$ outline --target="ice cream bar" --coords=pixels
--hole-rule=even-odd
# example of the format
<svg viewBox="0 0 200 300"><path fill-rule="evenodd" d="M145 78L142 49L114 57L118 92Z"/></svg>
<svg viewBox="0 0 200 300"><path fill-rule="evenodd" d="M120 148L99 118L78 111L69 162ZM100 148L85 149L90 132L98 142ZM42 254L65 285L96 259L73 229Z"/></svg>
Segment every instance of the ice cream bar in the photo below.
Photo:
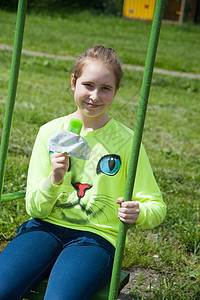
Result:
<svg viewBox="0 0 200 300"><path fill-rule="evenodd" d="M69 123L67 131L69 131L74 133L78 135L80 134L83 124L79 119L71 119Z"/></svg>

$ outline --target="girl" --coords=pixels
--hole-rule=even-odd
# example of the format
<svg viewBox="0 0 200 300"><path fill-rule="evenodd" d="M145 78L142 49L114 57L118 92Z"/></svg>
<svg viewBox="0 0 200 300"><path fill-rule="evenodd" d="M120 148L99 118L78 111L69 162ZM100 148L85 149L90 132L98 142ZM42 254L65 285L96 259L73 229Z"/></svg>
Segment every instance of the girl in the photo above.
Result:
<svg viewBox="0 0 200 300"><path fill-rule="evenodd" d="M41 127L34 146L29 168L26 201L26 209L32 219L24 223L19 229L17 235L1 254L0 259L0 299L13 300L23 298L30 290L35 285L50 273L50 277L44 300L70 300L89 299L110 280L118 230L119 220L145 228L152 228L160 224L165 217L166 207L162 199L161 193L156 183L144 148L141 146L135 185L132 201L123 202L123 198L133 133L130 129L108 116L106 112L112 103L120 85L123 74L120 62L114 50L99 45L88 49L82 54L75 64L71 77L71 85L77 109L73 114L53 120ZM50 156L47 147L49 136L60 129L67 129L70 118L75 118L84 122L81 134L90 146L91 152L89 160L70 158L65 154L55 153Z"/></svg>

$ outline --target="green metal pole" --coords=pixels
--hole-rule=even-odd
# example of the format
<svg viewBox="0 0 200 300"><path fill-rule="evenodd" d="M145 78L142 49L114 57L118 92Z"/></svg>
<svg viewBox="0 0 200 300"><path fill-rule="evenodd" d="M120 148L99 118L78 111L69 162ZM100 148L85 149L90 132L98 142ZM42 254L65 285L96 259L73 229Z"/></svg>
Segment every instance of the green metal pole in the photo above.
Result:
<svg viewBox="0 0 200 300"><path fill-rule="evenodd" d="M4 194L1 196L0 203L4 202L8 202L9 201L21 199L25 197L26 193L25 189L24 191L20 191L12 193Z"/></svg>
<svg viewBox="0 0 200 300"><path fill-rule="evenodd" d="M5 114L2 134L0 152L0 200L2 194L4 178L5 174L5 168L6 164L9 145L11 128L14 109L15 100L17 87L19 70L23 39L24 27L28 0L19 0L18 7L15 33L13 50L11 66L10 76L7 101Z"/></svg>
<svg viewBox="0 0 200 300"><path fill-rule="evenodd" d="M136 171L143 131L150 89L155 59L159 36L163 13L164 7L164 0L157 0L156 2L154 14L151 31L144 72L138 109L137 114L133 140L132 147L132 152L130 159L124 196L124 201L128 201L132 199L132 194L134 186ZM118 295L118 290L120 279L120 274L122 265L123 255L125 244L126 236L128 225L120 221L118 237L117 240L115 257L114 262L109 295L109 300L116 300Z"/></svg>

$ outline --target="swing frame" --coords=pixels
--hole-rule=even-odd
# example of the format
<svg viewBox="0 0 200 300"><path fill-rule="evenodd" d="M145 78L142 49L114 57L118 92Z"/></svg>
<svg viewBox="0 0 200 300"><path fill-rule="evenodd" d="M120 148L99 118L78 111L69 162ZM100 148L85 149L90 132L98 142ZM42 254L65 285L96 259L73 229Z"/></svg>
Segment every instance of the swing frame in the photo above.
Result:
<svg viewBox="0 0 200 300"><path fill-rule="evenodd" d="M165 0L157 0L155 7L150 37L142 83L138 109L137 113L132 146L132 153L130 158L124 197L124 201L130 201L134 187L135 178L138 160L144 125L148 101L154 65L161 26ZM5 172L5 168L7 159L14 108L16 94L18 81L19 70L23 39L25 20L28 0L19 0L18 6L16 26L10 76L8 91L8 95L3 128L0 152L0 203L7 201L24 198L25 196L25 191L22 191L5 195L2 195ZM94 296L93 300L116 300L119 292L129 281L129 272L123 271L121 269L126 236L129 225L120 221L119 230L117 240L115 256L112 274L111 282L106 285L101 291ZM45 279L33 289L25 299L40 300L44 295L48 279Z"/></svg>

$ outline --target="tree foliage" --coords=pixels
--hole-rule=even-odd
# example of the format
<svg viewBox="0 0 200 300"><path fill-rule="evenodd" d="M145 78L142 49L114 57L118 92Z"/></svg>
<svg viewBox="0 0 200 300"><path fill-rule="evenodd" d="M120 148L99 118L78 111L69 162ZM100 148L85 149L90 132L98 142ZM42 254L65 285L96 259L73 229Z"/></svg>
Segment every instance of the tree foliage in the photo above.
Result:
<svg viewBox="0 0 200 300"><path fill-rule="evenodd" d="M28 3L28 11L37 10L62 11L60 10L64 11L63 12L76 9L83 10L92 10L98 13L104 13L108 14L121 15L122 11L123 0L103 0L99 1L93 0L76 0L72 1L68 0L29 0ZM17 9L18 1L19 0L1 0L0 3L0 8L14 11Z"/></svg>

